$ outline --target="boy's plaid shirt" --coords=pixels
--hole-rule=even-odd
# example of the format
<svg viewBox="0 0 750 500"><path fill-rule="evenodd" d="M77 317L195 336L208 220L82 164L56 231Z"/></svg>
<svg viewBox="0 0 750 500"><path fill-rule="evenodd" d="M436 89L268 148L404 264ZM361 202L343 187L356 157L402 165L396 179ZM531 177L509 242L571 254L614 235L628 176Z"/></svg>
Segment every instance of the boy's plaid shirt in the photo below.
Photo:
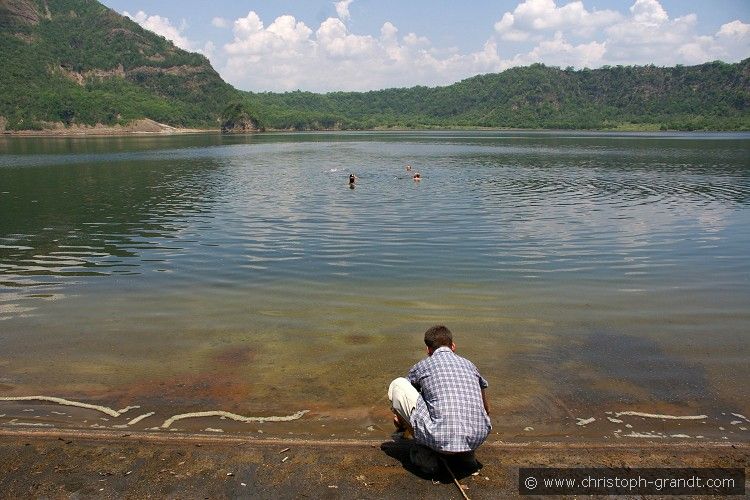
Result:
<svg viewBox="0 0 750 500"><path fill-rule="evenodd" d="M489 385L472 362L457 355L447 347L440 347L429 356L412 367L407 376L408 380L420 391L421 395L411 416L411 421L416 441L436 451L449 452L463 452L475 450L483 443L491 429L490 419L484 409L481 390Z"/></svg>

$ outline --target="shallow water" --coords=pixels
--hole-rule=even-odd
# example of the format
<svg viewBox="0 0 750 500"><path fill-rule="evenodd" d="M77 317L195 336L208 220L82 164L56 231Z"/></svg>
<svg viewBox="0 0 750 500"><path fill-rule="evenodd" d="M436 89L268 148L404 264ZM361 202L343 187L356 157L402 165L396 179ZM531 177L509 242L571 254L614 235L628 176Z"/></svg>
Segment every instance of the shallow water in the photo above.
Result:
<svg viewBox="0 0 750 500"><path fill-rule="evenodd" d="M0 138L0 397L44 394L111 406L138 405L163 417L185 411L226 410L246 415L286 415L305 408L312 411L295 423L264 424L267 432L360 435L388 429L385 386L424 354L420 336L431 324L446 323L454 332L460 353L472 359L490 382L494 424L500 438L581 434L615 437L605 413L632 410L657 414L708 415L700 435L748 439L731 413L750 415L750 263L750 134L625 134L472 132L407 132L401 133L277 134L227 138L216 135L80 139ZM179 422L182 429L244 430L247 424L203 419ZM0 402L0 422L19 416ZM408 163L424 178L415 184L405 172ZM92 425L79 414L62 422ZM346 184L350 171L359 177L354 190ZM597 423L577 426L576 419L593 417ZM44 422L55 418L45 406Z"/></svg>

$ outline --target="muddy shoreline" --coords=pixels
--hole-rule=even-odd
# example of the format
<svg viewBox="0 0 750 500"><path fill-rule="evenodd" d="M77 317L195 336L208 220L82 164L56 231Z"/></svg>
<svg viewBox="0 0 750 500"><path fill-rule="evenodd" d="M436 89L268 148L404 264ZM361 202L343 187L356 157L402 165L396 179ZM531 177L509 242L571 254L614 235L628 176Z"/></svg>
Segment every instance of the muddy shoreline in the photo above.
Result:
<svg viewBox="0 0 750 500"><path fill-rule="evenodd" d="M332 440L262 439L244 436L160 435L138 432L0 429L0 491L8 498L46 497L51 498L195 498L199 497L222 498L250 497L255 498L461 498L456 486L444 472L430 478L412 468L408 461L408 443L390 440ZM466 494L472 499L517 496L518 467L535 466L583 467L748 467L750 448L746 443L656 443L652 442L605 444L530 441L525 443L490 442L478 449L477 456L483 467L477 475L458 476Z"/></svg>
<svg viewBox="0 0 750 500"><path fill-rule="evenodd" d="M107 430L164 434L198 434L203 433L227 435L310 439L378 439L388 437L393 430L390 424L391 414L383 398L372 405L341 407L313 401L299 401L296 407L268 408L256 404L254 409L232 405L164 405L139 399L115 400L116 405L86 398L81 401L50 396L0 396L0 427L20 429L42 429L70 432L93 430L102 431ZM744 414L716 410L703 414L685 409L669 414L664 411L670 409L653 404L640 409L617 406L590 407L567 415L515 413L500 401L490 400L500 412L492 415L493 430L487 442L527 442L537 440L571 443L582 442L598 443L657 440L664 442L685 441L706 442L750 442L750 419Z"/></svg>
<svg viewBox="0 0 750 500"><path fill-rule="evenodd" d="M100 124L94 125L75 125L66 127L61 124L40 130L2 130L2 135L8 137L85 137L108 136L155 135L178 135L183 134L220 133L220 129L196 129L175 127L147 119L140 119L125 125L119 125L109 126Z"/></svg>

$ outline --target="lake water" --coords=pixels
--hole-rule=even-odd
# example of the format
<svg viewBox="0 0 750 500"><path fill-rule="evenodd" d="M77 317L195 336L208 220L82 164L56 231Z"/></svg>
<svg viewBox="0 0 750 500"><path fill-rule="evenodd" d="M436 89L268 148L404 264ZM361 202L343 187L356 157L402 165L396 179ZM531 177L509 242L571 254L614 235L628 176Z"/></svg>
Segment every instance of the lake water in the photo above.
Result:
<svg viewBox="0 0 750 500"><path fill-rule="evenodd" d="M471 359L489 381L495 439L662 438L749 439L750 388L750 134L635 134L484 132L382 132L100 138L0 138L0 397L48 395L115 408L141 406L111 421L82 408L25 402L0 402L0 425L60 425L110 427L142 413L157 412L130 427L151 429L176 413L215 410L262 417L311 410L295 422L249 424L211 417L179 420L176 429L347 437L388 435L387 384L424 355L423 331L439 322L452 328L459 353ZM687 420L615 414L629 411L672 416L706 416ZM408 163L424 177L417 184L404 169ZM357 174L356 189L349 189L348 173Z"/></svg>

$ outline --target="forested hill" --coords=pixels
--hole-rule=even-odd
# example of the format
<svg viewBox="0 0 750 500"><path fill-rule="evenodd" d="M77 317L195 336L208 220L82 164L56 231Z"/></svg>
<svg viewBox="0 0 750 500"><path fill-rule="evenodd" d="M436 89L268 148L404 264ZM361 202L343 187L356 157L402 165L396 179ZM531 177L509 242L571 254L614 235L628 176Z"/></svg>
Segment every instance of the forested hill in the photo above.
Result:
<svg viewBox="0 0 750 500"><path fill-rule="evenodd" d="M169 125L219 128L218 115L228 101L239 99L240 92L224 82L205 57L179 49L166 39L142 28L136 23L93 0L0 0L0 116L8 129L33 129L61 122L67 124L123 124L139 118L149 118Z"/></svg>
<svg viewBox="0 0 750 500"><path fill-rule="evenodd" d="M278 128L308 128L312 127L373 128L383 126L412 127L490 127L591 129L623 127L629 128L694 130L703 129L726 130L750 130L750 58L736 64L714 62L696 66L663 68L652 66L606 67L594 70L559 69L538 64L470 78L449 86L433 88L419 87L358 93L337 92L323 95L302 92L253 94L252 99L264 126Z"/></svg>
<svg viewBox="0 0 750 500"><path fill-rule="evenodd" d="M320 94L304 92L274 93L242 93L223 81L204 56L187 52L93 0L0 0L0 130L40 129L62 125L125 124L142 117L175 126L247 131L259 126L269 129L366 129L396 127L502 127L525 128L612 128L750 130L750 58L734 65L716 62L690 67L609 67L593 70L573 70L534 65L471 78L448 86Z"/></svg>

